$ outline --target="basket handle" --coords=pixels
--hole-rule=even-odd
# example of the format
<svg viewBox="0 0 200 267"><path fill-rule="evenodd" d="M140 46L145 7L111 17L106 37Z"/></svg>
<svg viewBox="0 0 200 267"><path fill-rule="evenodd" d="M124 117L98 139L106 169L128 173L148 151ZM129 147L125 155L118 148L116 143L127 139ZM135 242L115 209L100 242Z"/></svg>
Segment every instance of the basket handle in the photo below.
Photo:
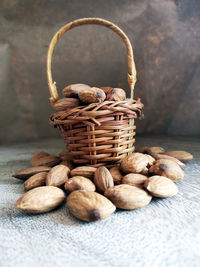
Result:
<svg viewBox="0 0 200 267"><path fill-rule="evenodd" d="M127 50L128 72L128 82L130 89L131 93L131 97L133 100L133 94L134 88L136 81L136 71L134 59L133 50L130 42L128 38L124 32L117 26L111 22L103 19L97 18L81 18L83 19L78 19L71 22L59 29L53 37L49 45L47 56L47 77L49 89L51 97L50 96L50 101L53 105L59 98L58 93L56 86L56 82L52 80L52 74L51 69L52 57L53 51L57 41L60 39L63 34L71 29L76 27L80 25L91 24L98 24L109 28L118 34L123 40L126 46Z"/></svg>

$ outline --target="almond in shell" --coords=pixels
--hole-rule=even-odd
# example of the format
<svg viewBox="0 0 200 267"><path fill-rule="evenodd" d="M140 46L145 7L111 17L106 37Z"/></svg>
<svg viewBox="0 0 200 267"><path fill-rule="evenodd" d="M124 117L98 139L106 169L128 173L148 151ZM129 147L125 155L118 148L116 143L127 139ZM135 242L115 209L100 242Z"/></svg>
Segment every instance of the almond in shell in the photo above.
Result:
<svg viewBox="0 0 200 267"><path fill-rule="evenodd" d="M95 171L94 178L94 182L99 192L103 193L104 192L109 188L113 186L114 186L113 178L111 174L107 168L103 166L101 166Z"/></svg>
<svg viewBox="0 0 200 267"><path fill-rule="evenodd" d="M121 168L124 173L140 173L146 168L149 163L149 159L144 154L140 153L133 153L123 158L121 162Z"/></svg>
<svg viewBox="0 0 200 267"><path fill-rule="evenodd" d="M88 166L81 166L77 167L72 170L71 171L70 175L73 177L74 176L82 176L88 178L93 179L95 171L97 170L97 168Z"/></svg>
<svg viewBox="0 0 200 267"><path fill-rule="evenodd" d="M100 90L101 88L104 92L106 94L110 93L113 89L114 88L110 87L106 86L107 87L100 87Z"/></svg>
<svg viewBox="0 0 200 267"><path fill-rule="evenodd" d="M155 162L156 161L155 158L150 155L146 154L145 155L148 160L148 165L147 166L148 168L152 166Z"/></svg>
<svg viewBox="0 0 200 267"><path fill-rule="evenodd" d="M36 166L38 167L33 167L22 170L12 175L14 177L20 179L25 180L30 177L38 173L43 172L48 172L51 168L47 166Z"/></svg>
<svg viewBox="0 0 200 267"><path fill-rule="evenodd" d="M172 180L162 176L153 176L148 179L147 179L145 183L145 187L153 196L163 198L170 197L175 195L178 193L178 189L176 185Z"/></svg>
<svg viewBox="0 0 200 267"><path fill-rule="evenodd" d="M51 186L55 186L59 187L66 183L67 179L68 181L68 176L70 172L70 170L67 166L61 165L57 165L51 169L47 175L46 181L46 185Z"/></svg>
<svg viewBox="0 0 200 267"><path fill-rule="evenodd" d="M135 186L133 186L126 184L122 184L110 188L105 191L104 195L109 199L110 199L113 204L120 209L131 210L144 207L149 204L152 198L149 194L149 193L142 189Z"/></svg>
<svg viewBox="0 0 200 267"><path fill-rule="evenodd" d="M75 98L63 98L58 100L54 103L54 105L53 106L56 111L62 111L75 108L76 107L80 105L79 99Z"/></svg>
<svg viewBox="0 0 200 267"><path fill-rule="evenodd" d="M155 164L149 169L149 173L155 175L164 176L170 179L175 182L179 181L184 177L184 173L183 171L177 163L171 160L167 159L158 159Z"/></svg>
<svg viewBox="0 0 200 267"><path fill-rule="evenodd" d="M148 147L147 151L146 152L147 154L154 153L161 153L165 152L165 149L163 147L159 147L155 146L156 147Z"/></svg>
<svg viewBox="0 0 200 267"><path fill-rule="evenodd" d="M149 147L145 146L144 147L140 147L136 149L136 153L137 152L145 154L150 154L151 156L151 153L161 153L165 152L165 149L161 147L155 147L157 146L153 147Z"/></svg>
<svg viewBox="0 0 200 267"><path fill-rule="evenodd" d="M146 153L149 147L145 146L141 147L140 147L135 150L135 152L144 153L142 154Z"/></svg>
<svg viewBox="0 0 200 267"><path fill-rule="evenodd" d="M30 162L32 167L37 166L38 166L38 162L39 163L41 158L44 157L49 156L49 153L42 151L39 152L35 154L31 157Z"/></svg>
<svg viewBox="0 0 200 267"><path fill-rule="evenodd" d="M139 173L146 176L148 176L149 169L147 168L149 167L146 167Z"/></svg>
<svg viewBox="0 0 200 267"><path fill-rule="evenodd" d="M40 186L44 186L46 183L46 179L48 172L42 172L38 173L32 176L25 181L23 185L24 189L27 191Z"/></svg>
<svg viewBox="0 0 200 267"><path fill-rule="evenodd" d="M126 93L123 89L119 88L114 88L107 94L106 99L106 100L111 101L122 101L126 99Z"/></svg>
<svg viewBox="0 0 200 267"><path fill-rule="evenodd" d="M123 176L119 167L120 166L115 166L110 169L110 174L112 175L114 182L114 184L120 184L123 177Z"/></svg>
<svg viewBox="0 0 200 267"><path fill-rule="evenodd" d="M112 202L105 197L95 192L88 191L82 190L76 190L78 191L74 191L68 196L67 201L67 205L69 209L70 212L77 218L84 221L91 222L101 220L107 217L113 213L116 209L116 208L112 203Z"/></svg>
<svg viewBox="0 0 200 267"><path fill-rule="evenodd" d="M163 159L168 159L176 162L180 167L184 167L185 165L185 164L176 158L169 156L165 154L161 154L151 153L151 156L155 158L156 160Z"/></svg>
<svg viewBox="0 0 200 267"><path fill-rule="evenodd" d="M36 161L35 162L35 166L47 166L52 167L60 163L61 161L62 160L58 157L51 155L46 156L42 157Z"/></svg>
<svg viewBox="0 0 200 267"><path fill-rule="evenodd" d="M191 153L184 151L167 151L169 152L165 152L164 154L178 159L180 161L185 162L189 161L193 159L193 155Z"/></svg>
<svg viewBox="0 0 200 267"><path fill-rule="evenodd" d="M95 184L89 179L81 176L75 176L67 180L67 182L65 184L65 189L67 192L71 192L77 190L94 191L96 190Z"/></svg>
<svg viewBox="0 0 200 267"><path fill-rule="evenodd" d="M60 157L62 161L68 160L72 160L72 153L67 150L68 149L66 149L62 150L59 154L59 158Z"/></svg>
<svg viewBox="0 0 200 267"><path fill-rule="evenodd" d="M80 83L78 84L73 84L69 85L62 90L62 94L66 97L73 98L78 98L78 94L82 89L86 88L90 88L90 86L85 84L80 84Z"/></svg>
<svg viewBox="0 0 200 267"><path fill-rule="evenodd" d="M50 186L41 186L28 191L20 197L17 201L15 206L19 209L28 213L37 213L35 214L44 213L53 210L61 204L65 198L65 193L60 189L56 187Z"/></svg>
<svg viewBox="0 0 200 267"><path fill-rule="evenodd" d="M78 95L80 100L85 103L94 103L103 102L105 100L106 96L103 90L99 88L93 87L89 88L87 88L80 91Z"/></svg>
<svg viewBox="0 0 200 267"><path fill-rule="evenodd" d="M144 184L148 178L147 176L141 174L137 174L131 173L126 175L125 175L122 180L122 184L128 184L134 186L140 185L144 185Z"/></svg>
<svg viewBox="0 0 200 267"><path fill-rule="evenodd" d="M59 165L64 165L67 166L71 171L74 167L72 161L68 160L63 160L65 161L61 161Z"/></svg>

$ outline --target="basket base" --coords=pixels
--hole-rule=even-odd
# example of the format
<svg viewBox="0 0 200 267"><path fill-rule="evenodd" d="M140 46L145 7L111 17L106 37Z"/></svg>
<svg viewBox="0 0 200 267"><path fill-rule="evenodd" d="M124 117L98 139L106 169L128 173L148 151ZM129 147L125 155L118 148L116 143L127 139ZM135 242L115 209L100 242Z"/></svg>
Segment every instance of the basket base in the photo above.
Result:
<svg viewBox="0 0 200 267"><path fill-rule="evenodd" d="M133 120L131 127L128 120L119 121L115 121L114 128L111 122L108 122L112 125L108 125L108 123L102 123L101 126L83 126L77 129L63 129L62 134L68 149L72 154L74 165L89 165L94 167L105 166L110 167L115 166L120 162L122 158L133 152L135 149L134 145L135 141L134 135L136 127Z"/></svg>

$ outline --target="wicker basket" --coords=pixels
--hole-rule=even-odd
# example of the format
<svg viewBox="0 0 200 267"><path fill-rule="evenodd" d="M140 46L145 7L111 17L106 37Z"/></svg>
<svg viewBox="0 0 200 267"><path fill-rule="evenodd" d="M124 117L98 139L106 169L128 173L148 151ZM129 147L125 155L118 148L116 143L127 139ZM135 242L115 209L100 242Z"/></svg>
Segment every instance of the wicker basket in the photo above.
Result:
<svg viewBox="0 0 200 267"><path fill-rule="evenodd" d="M50 120L50 124L60 129L65 142L73 157L73 162L77 165L88 165L97 167L102 165L107 166L112 166L118 162L129 153L133 152L135 139L134 140L135 130L134 119L141 115L141 110L143 106L140 100L133 100L133 92L136 79L136 72L132 47L128 38L122 30L114 24L105 20L97 18L82 18L74 21L65 25L55 34L50 43L47 58L47 76L50 93L51 94L50 101L53 107L58 98L59 100L56 84L52 79L51 66L52 54L56 43L64 33L71 29L80 25L91 24L97 24L108 27L119 35L125 43L127 49L128 67L128 83L130 87L131 94L131 98L124 101L105 101L102 103L97 103L57 112L51 115Z"/></svg>

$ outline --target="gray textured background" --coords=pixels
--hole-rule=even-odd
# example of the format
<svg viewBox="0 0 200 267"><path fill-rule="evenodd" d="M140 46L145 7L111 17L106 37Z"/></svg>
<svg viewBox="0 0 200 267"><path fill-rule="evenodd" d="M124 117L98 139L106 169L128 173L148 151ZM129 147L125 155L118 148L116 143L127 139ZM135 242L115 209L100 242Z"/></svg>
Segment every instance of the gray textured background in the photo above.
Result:
<svg viewBox="0 0 200 267"><path fill-rule="evenodd" d="M200 1L196 0L131 0L71 1L61 0L57 1L49 0L1 0L0 5L0 95L1 103L0 107L1 121L0 142L7 142L37 139L41 137L48 137L59 136L59 133L48 125L48 117L52 110L48 101L49 96L45 73L47 48L53 34L62 26L72 20L83 17L99 17L107 19L117 24L126 32L134 46L135 57L138 74L138 80L136 86L136 96L141 97L145 105L145 119L137 123L137 132L141 134L166 134L196 136L200 134L200 16ZM127 69L124 44L113 32L95 25L77 28L66 34L57 45L53 60L53 76L60 90L67 84L81 82L96 86L107 85L124 88L128 91L126 76Z"/></svg>

